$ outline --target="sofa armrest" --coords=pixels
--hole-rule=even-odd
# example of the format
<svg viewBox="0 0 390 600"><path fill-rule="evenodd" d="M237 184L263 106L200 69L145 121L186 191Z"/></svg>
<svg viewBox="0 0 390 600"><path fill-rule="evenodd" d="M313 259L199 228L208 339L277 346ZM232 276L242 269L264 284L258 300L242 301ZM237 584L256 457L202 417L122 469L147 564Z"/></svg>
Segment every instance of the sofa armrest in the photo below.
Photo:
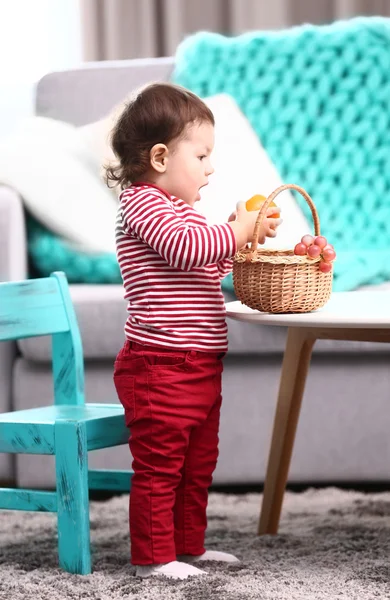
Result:
<svg viewBox="0 0 390 600"><path fill-rule="evenodd" d="M25 221L22 200L16 191L6 186L0 185L0 281L15 281L27 278L27 249Z"/></svg>

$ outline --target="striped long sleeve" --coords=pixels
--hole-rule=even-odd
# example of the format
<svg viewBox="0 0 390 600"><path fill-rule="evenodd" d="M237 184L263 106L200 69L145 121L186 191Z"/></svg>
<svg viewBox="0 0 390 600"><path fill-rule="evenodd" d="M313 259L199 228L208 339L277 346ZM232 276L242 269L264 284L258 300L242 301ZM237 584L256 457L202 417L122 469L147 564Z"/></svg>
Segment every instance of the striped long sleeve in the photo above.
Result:
<svg viewBox="0 0 390 600"><path fill-rule="evenodd" d="M128 316L125 326L126 338L140 343L187 349L227 351L227 333L224 298L221 289L220 279L229 273L236 248L235 237L229 224L208 226L204 216L181 200L157 188L145 184L128 187L121 195L116 227L117 255L128 303Z"/></svg>
<svg viewBox="0 0 390 600"><path fill-rule="evenodd" d="M156 193L155 189L146 188L135 194L124 195L123 221L128 233L134 231L138 237L156 251L170 266L185 271L189 271L195 267L200 267L220 261L233 255L235 247L235 239L232 230L228 224L208 226L196 211L183 202L174 208L174 203L161 193Z"/></svg>
<svg viewBox="0 0 390 600"><path fill-rule="evenodd" d="M220 279L223 279L225 277L232 271L233 267L233 261L231 258L227 258L222 260L217 263L218 272L219 272Z"/></svg>

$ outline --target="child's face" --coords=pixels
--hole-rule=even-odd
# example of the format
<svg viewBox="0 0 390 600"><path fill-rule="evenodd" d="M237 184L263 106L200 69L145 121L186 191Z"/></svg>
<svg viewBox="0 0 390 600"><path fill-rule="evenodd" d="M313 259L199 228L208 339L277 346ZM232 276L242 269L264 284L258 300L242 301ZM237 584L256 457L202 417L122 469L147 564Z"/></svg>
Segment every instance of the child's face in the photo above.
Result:
<svg viewBox="0 0 390 600"><path fill-rule="evenodd" d="M214 171L209 158L214 146L214 127L209 123L193 124L189 127L185 138L173 143L172 148L169 153L167 168L164 174L164 187L170 193L178 197L191 206L200 199L200 189L208 184L208 178Z"/></svg>

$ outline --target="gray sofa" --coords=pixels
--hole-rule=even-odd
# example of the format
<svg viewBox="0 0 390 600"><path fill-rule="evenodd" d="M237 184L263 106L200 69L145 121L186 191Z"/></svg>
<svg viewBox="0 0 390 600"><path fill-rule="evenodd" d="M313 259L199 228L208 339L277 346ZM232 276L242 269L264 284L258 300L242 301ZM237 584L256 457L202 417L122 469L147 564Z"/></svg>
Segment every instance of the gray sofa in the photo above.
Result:
<svg viewBox="0 0 390 600"><path fill-rule="evenodd" d="M290 472L290 481L304 483L316 482L381 481L390 480L390 393L389 347L379 344L320 341L314 351ZM285 338L284 329L258 327L231 321L229 325L229 352L226 358L223 385L224 398L220 438L220 457L214 480L216 484L260 484L264 478ZM77 70L46 75L36 87L36 113L80 125L100 119L133 88L148 81L169 79L173 64L172 58L88 64ZM87 401L100 402L117 401L112 381L113 360L123 341L123 328L126 312L120 285L72 285L71 290L82 334L84 348ZM51 403L51 382L48 339L40 338L21 342L0 344L0 412ZM26 245L23 203L15 191L3 186L0 190L0 281L26 278ZM50 457L0 455L0 480L2 484L13 481L20 486L50 487L53 483L53 465ZM131 460L126 446L89 454L92 467L128 468Z"/></svg>

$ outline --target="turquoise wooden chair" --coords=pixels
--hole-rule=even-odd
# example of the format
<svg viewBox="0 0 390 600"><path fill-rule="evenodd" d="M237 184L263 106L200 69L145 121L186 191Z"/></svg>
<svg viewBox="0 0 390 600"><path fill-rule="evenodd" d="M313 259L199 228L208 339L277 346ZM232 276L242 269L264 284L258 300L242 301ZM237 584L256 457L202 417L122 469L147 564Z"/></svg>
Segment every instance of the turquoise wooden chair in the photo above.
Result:
<svg viewBox="0 0 390 600"><path fill-rule="evenodd" d="M82 346L79 330L65 275L61 273L53 273L50 277L16 282L0 283L0 341L52 334L52 356L54 391L54 405L0 414L0 453L55 454L56 474L56 491L43 491L24 489L0 489L0 509L57 512L59 565L66 571L79 574L91 574L90 532L89 521L89 489L108 489L118 491L129 491L132 471L118 471L88 470L88 451L128 443L128 432L124 420L123 409L120 404L85 404L84 393L84 376Z"/></svg>

